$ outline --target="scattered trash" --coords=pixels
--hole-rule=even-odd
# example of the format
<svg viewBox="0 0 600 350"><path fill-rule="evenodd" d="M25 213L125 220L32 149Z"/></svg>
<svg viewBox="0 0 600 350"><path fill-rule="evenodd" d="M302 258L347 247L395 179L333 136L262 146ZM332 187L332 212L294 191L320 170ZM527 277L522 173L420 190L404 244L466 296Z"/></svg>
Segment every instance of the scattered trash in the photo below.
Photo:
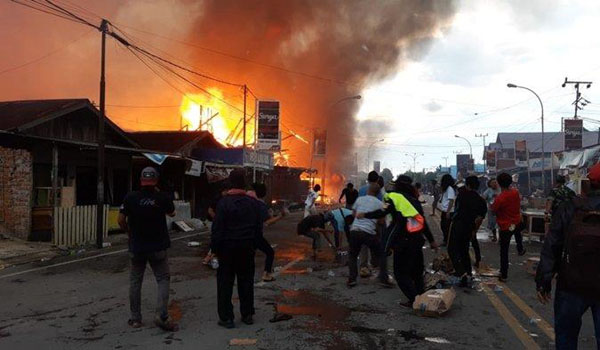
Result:
<svg viewBox="0 0 600 350"><path fill-rule="evenodd" d="M396 331L394 330L396 329L391 328L387 329L388 334L389 333L392 333Z"/></svg>
<svg viewBox="0 0 600 350"><path fill-rule="evenodd" d="M454 270L451 259L447 253L440 253L439 255L434 258L432 263L432 267L434 271L441 271L447 274L451 274Z"/></svg>
<svg viewBox="0 0 600 350"><path fill-rule="evenodd" d="M525 265L526 272L531 275L535 275L536 274L538 265L540 261L540 258L538 257L531 257L526 260Z"/></svg>
<svg viewBox="0 0 600 350"><path fill-rule="evenodd" d="M538 337L538 334L534 333L530 333L528 334L532 337Z"/></svg>
<svg viewBox="0 0 600 350"><path fill-rule="evenodd" d="M281 266L277 266L274 268L274 272L278 272L282 270L282 267Z"/></svg>
<svg viewBox="0 0 600 350"><path fill-rule="evenodd" d="M76 254L76 255L80 255L84 253L85 253L86 250L85 249L81 249L77 251ZM50 259L46 258L44 258L48 260Z"/></svg>
<svg viewBox="0 0 600 350"><path fill-rule="evenodd" d="M192 228L183 221L175 221L173 224L179 231L188 232L194 231L194 229Z"/></svg>
<svg viewBox="0 0 600 350"><path fill-rule="evenodd" d="M307 268L306 269L307 274L308 273L312 273L313 272L313 268L309 267Z"/></svg>
<svg viewBox="0 0 600 350"><path fill-rule="evenodd" d="M437 271L439 272L425 274L424 278L425 286L425 290L434 289L432 288L438 289L442 289L444 284L448 281L449 277L449 276L444 273L440 271Z"/></svg>
<svg viewBox="0 0 600 350"><path fill-rule="evenodd" d="M187 246L190 247L198 247L200 246L200 242L195 241L191 241L187 243Z"/></svg>
<svg viewBox="0 0 600 350"><path fill-rule="evenodd" d="M499 286L501 285L496 285L494 288L494 292L501 292L503 291L503 287Z"/></svg>
<svg viewBox="0 0 600 350"><path fill-rule="evenodd" d="M206 228L207 226L204 222L198 219L191 219L186 221L186 224L196 230L202 230Z"/></svg>
<svg viewBox="0 0 600 350"><path fill-rule="evenodd" d="M533 324L532 325L536 324L542 320L539 318L535 318L533 317L529 319L529 324Z"/></svg>
<svg viewBox="0 0 600 350"><path fill-rule="evenodd" d="M278 322L285 321L292 319L293 317L292 315L284 313L275 313L273 317L269 320L270 323L274 323Z"/></svg>
<svg viewBox="0 0 600 350"><path fill-rule="evenodd" d="M104 248L108 248L112 246L113 245L109 242L103 242L102 247Z"/></svg>
<svg viewBox="0 0 600 350"><path fill-rule="evenodd" d="M218 269L219 265L219 262L217 258L215 257L213 257L210 262L210 264L211 268L215 270Z"/></svg>
<svg viewBox="0 0 600 350"><path fill-rule="evenodd" d="M278 244L271 244L271 248L275 249L276 247L277 249Z"/></svg>
<svg viewBox="0 0 600 350"><path fill-rule="evenodd" d="M40 259L41 262L45 262L50 260L50 258L46 257Z"/></svg>
<svg viewBox="0 0 600 350"><path fill-rule="evenodd" d="M443 338L435 337L425 337L424 340L427 341L440 344L450 344L451 342Z"/></svg>
<svg viewBox="0 0 600 350"><path fill-rule="evenodd" d="M478 270L479 274L480 275L484 277L498 277L500 276L500 272L499 269L493 269L486 265L482 265Z"/></svg>
<svg viewBox="0 0 600 350"><path fill-rule="evenodd" d="M252 345L256 345L257 341L257 339L246 338L243 338L239 339L231 339L229 343L230 346L241 346Z"/></svg>
<svg viewBox="0 0 600 350"><path fill-rule="evenodd" d="M329 270L328 275L330 277L335 277L335 273L331 270Z"/></svg>
<svg viewBox="0 0 600 350"><path fill-rule="evenodd" d="M456 295L454 289L438 289L434 290L429 290L422 294L417 296L413 304L413 309L415 313L421 316L435 317L440 316L448 311L452 305Z"/></svg>

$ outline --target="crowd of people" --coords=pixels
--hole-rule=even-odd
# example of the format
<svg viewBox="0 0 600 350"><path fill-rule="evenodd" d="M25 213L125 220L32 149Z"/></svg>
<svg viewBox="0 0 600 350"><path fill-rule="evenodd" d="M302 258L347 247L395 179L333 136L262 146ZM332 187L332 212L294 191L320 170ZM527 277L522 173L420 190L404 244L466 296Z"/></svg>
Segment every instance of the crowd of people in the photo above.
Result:
<svg viewBox="0 0 600 350"><path fill-rule="evenodd" d="M379 269L378 280L383 287L392 287L394 280L407 299L403 306L411 307L416 297L424 291L424 260L423 249L426 239L434 250L446 247L461 286L469 287L472 282L473 268L469 250L472 245L475 252L475 268L479 267L481 257L477 233L486 216L491 240L500 246L500 282L508 279L510 243L514 235L518 254L525 255L522 236L521 197L509 174L502 173L487 182L487 190L479 194L480 180L475 176L468 176L458 185L450 175L442 176L439 187L432 181L433 206L431 216L440 211L441 244L437 243L425 218L419 184L415 184L410 176L400 175L386 187L381 177L374 171L368 174L368 182L356 190L352 184L347 185L339 199L340 204L345 197L345 206L321 212L315 207L321 186L315 185L307 195L304 216L297 226L297 234L311 239L315 260L323 237L332 249L340 253L344 237L348 244L348 278L346 284L350 289L358 285L358 278L371 275L370 266ZM558 275L557 291L555 295L555 322L558 348L569 348L576 343L583 313L588 309L592 310L596 327L597 339L600 334L600 266L596 257L600 244L600 163L591 169L588 176L591 188L586 197L580 197L565 186L565 179L558 177L556 186L550 193L546 210L552 221L542 251L536 279L539 300L544 303L549 302L553 276ZM266 257L262 279L266 282L273 281L274 250L263 234L264 227L278 221L284 215L271 216L264 200L267 190L264 184L253 184L248 192L245 173L242 169L230 172L227 185L208 211L212 221L210 251L207 259L218 257L217 280L218 324L229 329L235 326L232 299L233 289L236 279L240 306L241 322L253 324L254 299L255 249L262 251ZM154 168L144 168L140 180L141 189L127 195L120 210L119 223L122 229L129 233L129 248L131 260L130 287L130 327L141 327L141 285L146 265L150 264L158 285L158 299L154 324L165 330L172 331L178 328L170 319L167 311L170 277L167 253L170 243L165 217L175 215L174 202L156 189L159 176ZM388 275L388 258L393 255L393 279ZM327 224L331 225L334 240L329 239Z"/></svg>

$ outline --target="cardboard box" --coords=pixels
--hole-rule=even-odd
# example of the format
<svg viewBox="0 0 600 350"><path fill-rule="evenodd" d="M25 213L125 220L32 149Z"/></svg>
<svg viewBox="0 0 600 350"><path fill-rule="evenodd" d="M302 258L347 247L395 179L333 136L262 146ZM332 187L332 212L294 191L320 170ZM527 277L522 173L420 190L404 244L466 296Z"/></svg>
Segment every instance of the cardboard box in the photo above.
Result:
<svg viewBox="0 0 600 350"><path fill-rule="evenodd" d="M539 266L540 258L538 257L532 257L527 259L525 264L525 268L528 274L536 276L535 275L537 270L538 264Z"/></svg>
<svg viewBox="0 0 600 350"><path fill-rule="evenodd" d="M413 309L417 315L431 317L439 317L448 311L451 307L456 296L454 289L434 289L417 296L413 304Z"/></svg>

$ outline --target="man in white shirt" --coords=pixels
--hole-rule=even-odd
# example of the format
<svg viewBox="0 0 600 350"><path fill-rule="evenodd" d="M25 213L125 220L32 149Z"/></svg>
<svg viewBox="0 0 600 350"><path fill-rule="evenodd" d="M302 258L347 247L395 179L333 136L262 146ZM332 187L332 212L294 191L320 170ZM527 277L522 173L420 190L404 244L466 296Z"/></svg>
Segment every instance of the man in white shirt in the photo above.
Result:
<svg viewBox="0 0 600 350"><path fill-rule="evenodd" d="M378 261L381 248L376 228L377 226L377 219L356 218L352 224L350 231L350 248L348 265L349 267L349 277L347 283L348 287L353 287L357 284L356 280L358 275L357 259L362 246L365 245L371 249L371 253L374 261ZM355 216L359 213L365 213L375 211L383 208L383 202L376 197L380 190L379 185L375 183L369 185L367 196L359 197L355 203L353 208L353 212Z"/></svg>
<svg viewBox="0 0 600 350"><path fill-rule="evenodd" d="M309 217L307 216L312 215L316 214L315 205L315 203L317 199L319 194L317 193L319 192L321 188L319 184L317 184L312 188L314 189L310 189L306 199L305 202L304 218Z"/></svg>
<svg viewBox="0 0 600 350"><path fill-rule="evenodd" d="M446 246L448 242L448 238L451 222L451 217L454 210L454 204L456 197L456 193L453 187L455 184L455 182L451 175L445 174L441 180L441 186L442 194L438 207L441 213L441 219L440 224L443 235L443 241L442 246Z"/></svg>

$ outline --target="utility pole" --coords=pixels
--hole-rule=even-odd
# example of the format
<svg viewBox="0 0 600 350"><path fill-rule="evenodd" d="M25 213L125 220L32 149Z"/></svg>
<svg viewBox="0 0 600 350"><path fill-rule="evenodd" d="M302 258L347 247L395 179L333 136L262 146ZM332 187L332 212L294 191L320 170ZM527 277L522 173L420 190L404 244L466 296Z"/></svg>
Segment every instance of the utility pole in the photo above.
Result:
<svg viewBox="0 0 600 350"><path fill-rule="evenodd" d="M416 173L416 160L419 156L423 156L425 155L421 153L421 154L414 152L416 153L411 154L407 153L404 155L408 156L413 159L413 173Z"/></svg>
<svg viewBox="0 0 600 350"><path fill-rule="evenodd" d="M590 88L593 82L589 81L570 81L566 78L562 85L563 89L568 84L574 85L576 92L576 98L573 103L574 107L574 119L578 119L578 110L582 110L584 106L585 106L591 102L582 97L579 91L580 84L586 85L586 88Z"/></svg>
<svg viewBox="0 0 600 350"><path fill-rule="evenodd" d="M244 98L243 115L243 147L245 151L246 145L246 126L247 122L246 117L246 110L247 90L247 86L245 83L243 87L244 94Z"/></svg>
<svg viewBox="0 0 600 350"><path fill-rule="evenodd" d="M475 137L481 137L483 140L484 159L483 163L484 167L484 175L486 172L487 162L485 150L486 150L486 142L485 140L488 135L486 132L486 134L480 133L481 134L476 134Z"/></svg>
<svg viewBox="0 0 600 350"><path fill-rule="evenodd" d="M104 219L104 179L105 157L105 137L104 133L105 119L105 51L106 35L108 31L108 20L102 19L100 30L102 32L101 47L101 65L100 88L100 114L98 120L98 129L97 142L98 146L97 151L97 205L96 242L97 248L101 249L103 245Z"/></svg>
<svg viewBox="0 0 600 350"><path fill-rule="evenodd" d="M441 158L445 160L445 167L448 168L448 158L449 158L448 156L445 156Z"/></svg>

